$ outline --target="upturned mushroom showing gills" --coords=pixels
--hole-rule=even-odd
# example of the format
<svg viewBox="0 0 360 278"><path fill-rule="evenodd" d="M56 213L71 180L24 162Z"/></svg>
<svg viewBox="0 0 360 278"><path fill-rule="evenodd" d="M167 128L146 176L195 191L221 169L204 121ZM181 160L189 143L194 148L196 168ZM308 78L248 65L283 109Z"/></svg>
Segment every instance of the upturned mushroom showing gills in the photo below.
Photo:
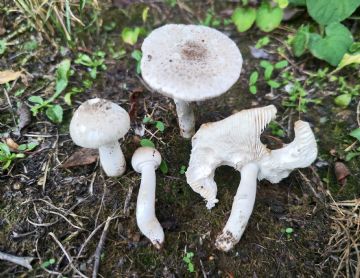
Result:
<svg viewBox="0 0 360 278"><path fill-rule="evenodd" d="M168 24L152 31L142 44L142 50L143 54L141 62L141 70L142 76L146 83L154 90L166 96L173 98L175 103L178 116L181 135L185 138L190 138L195 132L195 120L193 111L190 102L201 101L219 96L227 91L239 78L243 62L241 54L235 43L228 37L215 29L203 26L175 24Z"/></svg>
<svg viewBox="0 0 360 278"><path fill-rule="evenodd" d="M74 114L70 124L70 135L75 144L87 148L99 149L100 161L103 169L108 176L120 176L126 171L126 162L118 141L121 138L127 133L130 127L130 119L128 113L118 105L105 99L95 98L87 101L80 105Z"/></svg>
<svg viewBox="0 0 360 278"><path fill-rule="evenodd" d="M211 209L218 201L216 197L217 193L217 186L214 180L214 173L216 168L222 165L228 165L241 172L241 181L234 199L230 216L221 234L217 237L215 245L219 250L228 251L239 241L245 229L253 209L256 194L257 180L266 179L273 183L277 183L288 176L292 170L309 166L317 158L317 147L314 135L308 123L303 121L297 121L294 126L295 132L295 138L291 143L280 149L270 150L260 142L260 136L267 125L276 116L276 108L272 105L261 108L257 108L241 111L221 121L203 124L192 139L192 151L188 169L186 173L187 183L207 201L207 208Z"/></svg>
<svg viewBox="0 0 360 278"><path fill-rule="evenodd" d="M155 171L159 166L161 162L161 155L156 149L149 147L140 147L134 152L131 163L136 172L141 173L141 182L138 195L136 209L136 218L137 224L140 230L152 243L157 249L160 249L164 241L164 234L163 229L156 216L155 211L156 176Z"/></svg>

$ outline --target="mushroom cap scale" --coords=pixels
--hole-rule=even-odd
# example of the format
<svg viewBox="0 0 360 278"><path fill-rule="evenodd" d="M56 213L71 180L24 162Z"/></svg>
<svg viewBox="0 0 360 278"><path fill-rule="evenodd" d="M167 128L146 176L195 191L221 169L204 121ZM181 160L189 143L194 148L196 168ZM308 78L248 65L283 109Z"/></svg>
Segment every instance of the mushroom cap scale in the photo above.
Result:
<svg viewBox="0 0 360 278"><path fill-rule="evenodd" d="M130 119L128 113L118 105L110 101L98 98L94 98L87 101L80 105L74 114L70 124L70 135L75 144L87 148L98 148L116 141L124 136L130 128Z"/></svg>
<svg viewBox="0 0 360 278"><path fill-rule="evenodd" d="M146 83L155 90L164 95L185 101L200 101L218 96L224 93L236 82L240 75L243 60L240 51L234 42L228 37L215 29L204 26L175 24L168 24L152 31L150 35L144 40L142 47L143 56L141 62L141 69L142 75Z"/></svg>
<svg viewBox="0 0 360 278"><path fill-rule="evenodd" d="M132 166L136 172L141 173L142 169L142 165L143 165L150 162L154 163L155 169L158 168L161 163L162 158L161 157L160 152L155 149L151 147L140 147L133 154L131 162Z"/></svg>

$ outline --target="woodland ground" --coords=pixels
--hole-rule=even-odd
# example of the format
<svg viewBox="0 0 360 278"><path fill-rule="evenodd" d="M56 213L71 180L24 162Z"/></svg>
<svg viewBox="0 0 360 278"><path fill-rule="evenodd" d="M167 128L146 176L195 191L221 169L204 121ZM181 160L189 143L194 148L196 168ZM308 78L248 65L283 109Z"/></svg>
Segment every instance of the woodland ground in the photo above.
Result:
<svg viewBox="0 0 360 278"><path fill-rule="evenodd" d="M328 243L331 237L342 231L334 218L338 215L333 202L359 198L360 159L355 158L345 163L351 173L344 185L339 185L334 172L335 162L344 162L344 151L353 141L347 134L358 126L356 110L359 99L355 98L346 109L333 106L336 85L321 77L308 89L310 99L321 99L321 104L308 104L306 113L283 105L289 96L283 89L273 90L265 84L260 83L257 95L250 94L248 87L249 76L254 69L260 70L259 60L253 57L248 48L265 35L255 28L240 35L233 26L217 26L235 41L243 54L244 64L240 79L230 91L219 98L196 104L197 129L201 123L220 120L242 109L273 104L278 108L277 125L285 132L283 137L275 136L273 130L267 128L262 140L274 148L293 139L293 124L298 118L310 122L318 141L319 157L312 167L295 171L278 185L263 181L259 182L254 210L244 236L231 252L223 253L215 249L214 240L226 222L240 178L239 174L230 168L221 166L216 172L219 203L211 211L207 210L203 201L187 184L180 167L187 166L191 149L191 142L180 137L174 105L171 99L150 92L142 83L135 70L135 60L130 57L131 50L141 48L142 36L134 47L123 44L120 35L122 28L142 25L141 14L146 5L142 3L130 4L125 1L114 1L115 5L105 5L99 15L100 30L79 33L80 41L71 49L59 49L60 42L49 43L40 33L31 28L18 35L15 42L0 59L0 70L23 69L27 80L18 80L7 92L9 100L3 92L0 98L0 128L3 138L10 137L19 145L35 139L40 145L26 153L26 157L15 161L0 177L0 251L21 256L34 256L33 271L0 260L0 277L76 277L74 268L90 277L92 272L95 252L106 220L111 217L109 229L101 255L99 274L103 277L330 277L338 270L344 248L333 249ZM62 167L65 161L80 148L74 145L69 136L68 127L73 111L84 101L94 97L101 97L119 104L132 113L132 127L122 143L128 165L127 174L118 178L108 178L97 162L87 165L69 168ZM91 54L98 49L108 53L110 44L117 48L123 48L128 52L122 59L114 59L109 53L105 61L107 69L98 73L94 85L73 97L73 105L67 106L61 97L55 101L64 107L64 118L61 124L53 124L43 113L39 113L18 135L13 132L16 103L20 101L29 105L28 96L38 95L46 99L53 94L55 67L64 58L75 60L78 52ZM157 172L157 192L156 213L165 230L166 240L162 251L155 250L137 228L135 218L135 206L140 177L130 166L131 155L138 146L140 137L133 132L147 115L165 125L165 132L156 132L154 125L146 124L145 137L152 139L168 166L168 174ZM298 80L310 78L309 72L315 74L328 65L310 56L294 59L285 40L305 20L310 20L306 14L301 14L268 35L271 43L264 47L272 61L288 60L289 66L281 71L293 72ZM226 17L235 4L230 2L199 1L171 7L162 3L149 4L149 19L145 25L148 30L170 22L197 23L206 16L206 11L213 7L219 17ZM7 13L3 6L0 26L7 34L17 31L22 13ZM72 63L73 75L68 86L81 86L88 73L84 67ZM339 276L351 276L357 263L356 251L345 258L349 266L342 265ZM359 73L345 69L341 73L352 87L359 78ZM190 273L183 257L189 252L193 252L194 273ZM38 41L37 49L31 51L23 50L22 45L28 41ZM54 238L60 242L72 259L71 265ZM14 92L22 85L26 91L17 97ZM103 27L115 21L114 28L106 32ZM95 231L83 250L78 254L86 239ZM283 231L287 228L293 228L292 234ZM285 50L279 54L279 46Z"/></svg>

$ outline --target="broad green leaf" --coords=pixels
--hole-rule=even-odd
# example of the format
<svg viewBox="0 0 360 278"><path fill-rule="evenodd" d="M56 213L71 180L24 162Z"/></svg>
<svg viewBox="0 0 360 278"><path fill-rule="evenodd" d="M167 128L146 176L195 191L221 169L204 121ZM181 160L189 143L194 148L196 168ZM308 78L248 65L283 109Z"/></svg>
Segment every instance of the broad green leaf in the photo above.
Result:
<svg viewBox="0 0 360 278"><path fill-rule="evenodd" d="M352 98L350 94L343 94L341 95L336 97L334 101L336 105L340 107L345 108L350 104Z"/></svg>
<svg viewBox="0 0 360 278"><path fill-rule="evenodd" d="M138 27L133 28L125 27L122 31L121 36L123 41L128 44L133 45L137 43L138 37L140 33L140 28Z"/></svg>
<svg viewBox="0 0 360 278"><path fill-rule="evenodd" d="M239 32L244 32L251 28L251 27L255 21L256 17L256 10L253 8L245 8L239 7L234 10L234 11L231 18L236 27Z"/></svg>
<svg viewBox="0 0 360 278"><path fill-rule="evenodd" d="M251 85L249 88L250 93L252 94L256 94L257 92L257 87L255 85Z"/></svg>
<svg viewBox="0 0 360 278"><path fill-rule="evenodd" d="M285 60L283 60L278 62L274 65L275 69L280 69L284 68L288 66L288 62Z"/></svg>
<svg viewBox="0 0 360 278"><path fill-rule="evenodd" d="M141 146L146 147L150 147L155 148L155 146L153 142L149 139L141 139L140 144Z"/></svg>
<svg viewBox="0 0 360 278"><path fill-rule="evenodd" d="M27 99L30 100L28 101L39 104L43 104L44 102L43 98L39 96L31 96Z"/></svg>
<svg viewBox="0 0 360 278"><path fill-rule="evenodd" d="M158 130L162 132L164 131L165 127L164 123L160 121L156 121L155 125Z"/></svg>
<svg viewBox="0 0 360 278"><path fill-rule="evenodd" d="M22 144L18 146L17 150L22 151L26 150L27 148L27 144Z"/></svg>
<svg viewBox="0 0 360 278"><path fill-rule="evenodd" d="M66 93L64 97L64 100L67 105L71 106L72 105L71 96L72 98L72 93L70 92L68 93Z"/></svg>
<svg viewBox="0 0 360 278"><path fill-rule="evenodd" d="M251 73L249 80L249 85L253 85L257 82L259 75L257 71L255 71Z"/></svg>
<svg viewBox="0 0 360 278"><path fill-rule="evenodd" d="M263 60L260 62L260 66L264 68L265 69L269 67L272 67L272 64L269 62L265 60Z"/></svg>
<svg viewBox="0 0 360 278"><path fill-rule="evenodd" d="M289 4L296 6L306 6L306 0L289 0Z"/></svg>
<svg viewBox="0 0 360 278"><path fill-rule="evenodd" d="M1 39L3 40L0 40L0 55L4 54L6 50L7 46L7 41L5 39Z"/></svg>
<svg viewBox="0 0 360 278"><path fill-rule="evenodd" d="M7 144L3 143L0 143L0 150L4 155L8 156L12 153L11 152Z"/></svg>
<svg viewBox="0 0 360 278"><path fill-rule="evenodd" d="M89 73L91 78L94 79L96 79L97 73L97 68L95 67L93 67L90 72L91 73Z"/></svg>
<svg viewBox="0 0 360 278"><path fill-rule="evenodd" d="M165 160L162 160L160 165L159 168L160 170L164 175L168 173L168 166Z"/></svg>
<svg viewBox="0 0 360 278"><path fill-rule="evenodd" d="M278 5L281 9L285 9L289 4L289 1L287 0L274 0L274 2L278 4Z"/></svg>
<svg viewBox="0 0 360 278"><path fill-rule="evenodd" d="M133 58L137 61L141 61L142 56L142 52L139 50L135 50L131 53L131 57Z"/></svg>
<svg viewBox="0 0 360 278"><path fill-rule="evenodd" d="M68 83L68 79L70 72L71 61L69 59L65 59L57 66L56 77L56 92L57 96L59 94L67 87Z"/></svg>
<svg viewBox="0 0 360 278"><path fill-rule="evenodd" d="M265 80L269 80L271 78L273 71L274 67L271 65L269 66L268 66L265 68L264 75Z"/></svg>
<svg viewBox="0 0 360 278"><path fill-rule="evenodd" d="M309 42L309 49L314 56L318 58L326 61L332 65L337 66L340 62L344 55L346 53L353 42L353 37L349 30L343 25L339 23L333 23L326 27L325 30L326 35L323 39L319 34L311 34Z"/></svg>
<svg viewBox="0 0 360 278"><path fill-rule="evenodd" d="M275 89L280 87L281 85L281 84L273 80L269 80L268 82L267 80L267 83L270 87Z"/></svg>
<svg viewBox="0 0 360 278"><path fill-rule="evenodd" d="M265 2L263 2L257 11L256 18L256 24L259 28L261 30L265 32L270 32L275 29L279 26L283 17L283 11L281 8L277 7L271 7L271 5Z"/></svg>
<svg viewBox="0 0 360 278"><path fill-rule="evenodd" d="M301 26L298 30L291 44L295 57L299 57L304 53L308 46L309 38L310 38L309 25L305 25L307 26Z"/></svg>
<svg viewBox="0 0 360 278"><path fill-rule="evenodd" d="M321 25L328 25L332 23L337 23L342 21L351 15L356 9L360 4L360 0L307 0L306 2L308 11L311 17Z"/></svg>
<svg viewBox="0 0 360 278"><path fill-rule="evenodd" d="M258 49L263 47L269 44L270 42L270 38L267 36L263 36L265 37L260 38L257 42L255 46L255 48L259 48Z"/></svg>
<svg viewBox="0 0 360 278"><path fill-rule="evenodd" d="M350 133L350 137L351 136L355 138L359 141L360 141L360 128L358 128L354 130Z"/></svg>
<svg viewBox="0 0 360 278"><path fill-rule="evenodd" d="M289 227L290 228L286 228L285 231L288 235L289 234L293 233L293 228Z"/></svg>
<svg viewBox="0 0 360 278"><path fill-rule="evenodd" d="M61 106L59 105L53 105L55 106L51 106L46 109L46 114L47 116L52 122L57 123L57 124L62 122L63 116L63 110Z"/></svg>

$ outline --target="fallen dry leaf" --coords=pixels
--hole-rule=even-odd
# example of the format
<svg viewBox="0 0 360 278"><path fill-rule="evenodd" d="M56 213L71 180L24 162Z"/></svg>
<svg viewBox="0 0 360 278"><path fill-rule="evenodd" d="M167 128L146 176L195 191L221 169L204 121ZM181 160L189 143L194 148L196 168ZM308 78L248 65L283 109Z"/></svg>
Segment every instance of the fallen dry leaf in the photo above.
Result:
<svg viewBox="0 0 360 278"><path fill-rule="evenodd" d="M346 182L346 178L351 174L349 170L345 164L341 162L336 162L334 168L336 178L338 182L341 186L344 186Z"/></svg>
<svg viewBox="0 0 360 278"><path fill-rule="evenodd" d="M21 75L21 71L17 71L15 72L10 70L6 70L4 71L0 71L0 84L4 84L14 80L20 77Z"/></svg>
<svg viewBox="0 0 360 278"><path fill-rule="evenodd" d="M17 113L19 117L18 130L18 131L20 134L21 130L31 122L31 114L29 108L22 102L20 102L19 109L18 107Z"/></svg>
<svg viewBox="0 0 360 278"><path fill-rule="evenodd" d="M12 138L6 138L6 143L11 150L17 150L19 146Z"/></svg>
<svg viewBox="0 0 360 278"><path fill-rule="evenodd" d="M67 168L92 164L92 163L96 162L96 161L98 157L98 151L97 149L93 149L81 148L81 149L72 154L61 166L63 168Z"/></svg>

